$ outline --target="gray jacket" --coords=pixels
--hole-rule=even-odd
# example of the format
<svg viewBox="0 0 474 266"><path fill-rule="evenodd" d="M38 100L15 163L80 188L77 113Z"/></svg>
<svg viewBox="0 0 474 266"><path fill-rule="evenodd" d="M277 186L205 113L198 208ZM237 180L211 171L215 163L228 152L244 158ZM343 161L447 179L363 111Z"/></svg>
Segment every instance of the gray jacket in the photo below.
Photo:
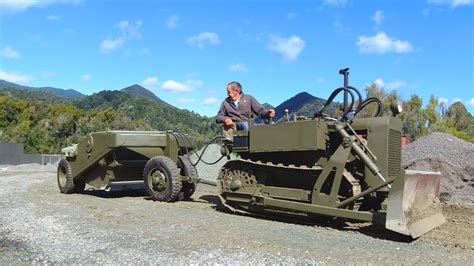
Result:
<svg viewBox="0 0 474 266"><path fill-rule="evenodd" d="M238 105L238 110L235 106L232 100L228 97L223 101L219 110L216 117L216 123L223 123L226 118L231 118L234 122L238 122L249 121L249 117L251 117L250 120L253 121L253 114L254 114L263 119L268 118L268 111L270 110L264 108L253 96L242 93Z"/></svg>

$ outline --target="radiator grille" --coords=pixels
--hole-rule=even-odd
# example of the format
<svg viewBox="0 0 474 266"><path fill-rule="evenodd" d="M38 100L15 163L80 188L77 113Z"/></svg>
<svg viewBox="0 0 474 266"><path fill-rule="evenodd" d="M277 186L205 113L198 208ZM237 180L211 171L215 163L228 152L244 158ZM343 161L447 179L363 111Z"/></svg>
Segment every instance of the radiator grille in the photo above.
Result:
<svg viewBox="0 0 474 266"><path fill-rule="evenodd" d="M391 179L398 176L400 172L401 160L401 132L390 128L389 132L388 155L388 175Z"/></svg>

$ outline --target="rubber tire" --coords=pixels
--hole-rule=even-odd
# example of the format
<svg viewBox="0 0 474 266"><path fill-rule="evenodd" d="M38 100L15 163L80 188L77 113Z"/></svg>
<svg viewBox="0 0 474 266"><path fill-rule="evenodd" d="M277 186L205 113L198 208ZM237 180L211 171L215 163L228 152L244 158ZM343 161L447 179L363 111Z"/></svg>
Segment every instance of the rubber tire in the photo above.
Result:
<svg viewBox="0 0 474 266"><path fill-rule="evenodd" d="M64 158L60 160L58 164L57 175L58 186L61 193L67 194L78 193L83 191L85 187L85 182L80 180L74 180L72 177L72 171L70 163L65 159ZM60 179L65 179L62 181L65 181L63 185L61 185Z"/></svg>
<svg viewBox="0 0 474 266"><path fill-rule="evenodd" d="M178 160L177 164L180 169L180 175L183 176L193 176L198 177L198 173L196 168L192 164L189 158L188 158L184 156L178 156ZM180 199L189 200L194 193L196 189L197 185L195 182L182 182L182 189L180 195Z"/></svg>
<svg viewBox="0 0 474 266"><path fill-rule="evenodd" d="M179 174L179 170L175 162L169 158L165 156L157 156L150 159L146 164L144 168L143 176L145 184L145 188L151 198L155 201L159 201L170 202L175 201L179 199L179 195L182 188L181 178ZM164 192L158 192L152 189L153 185L149 176L155 170L162 172L165 176L167 180L167 186Z"/></svg>

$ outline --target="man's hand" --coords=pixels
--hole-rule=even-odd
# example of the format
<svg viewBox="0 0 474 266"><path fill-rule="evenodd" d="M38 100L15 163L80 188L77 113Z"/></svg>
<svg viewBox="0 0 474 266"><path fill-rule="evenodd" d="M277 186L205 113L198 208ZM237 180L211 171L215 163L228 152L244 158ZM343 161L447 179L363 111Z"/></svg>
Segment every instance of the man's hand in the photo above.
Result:
<svg viewBox="0 0 474 266"><path fill-rule="evenodd" d="M270 109L268 112L268 116L271 118L273 118L275 115L275 110L274 109Z"/></svg>
<svg viewBox="0 0 474 266"><path fill-rule="evenodd" d="M229 126L233 125L234 123L231 118L225 118L224 123L224 125Z"/></svg>

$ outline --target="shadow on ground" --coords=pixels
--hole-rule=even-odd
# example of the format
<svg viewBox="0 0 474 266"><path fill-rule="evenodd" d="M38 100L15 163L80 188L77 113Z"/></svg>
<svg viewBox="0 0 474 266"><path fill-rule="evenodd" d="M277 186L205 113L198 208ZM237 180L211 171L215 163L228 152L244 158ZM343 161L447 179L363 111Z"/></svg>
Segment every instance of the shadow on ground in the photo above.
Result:
<svg viewBox="0 0 474 266"><path fill-rule="evenodd" d="M144 189L140 190L139 189L133 190L129 190L111 191L99 190L90 189L82 191L82 194L98 197L103 198L112 198L133 197L146 197L149 195L148 194Z"/></svg>

